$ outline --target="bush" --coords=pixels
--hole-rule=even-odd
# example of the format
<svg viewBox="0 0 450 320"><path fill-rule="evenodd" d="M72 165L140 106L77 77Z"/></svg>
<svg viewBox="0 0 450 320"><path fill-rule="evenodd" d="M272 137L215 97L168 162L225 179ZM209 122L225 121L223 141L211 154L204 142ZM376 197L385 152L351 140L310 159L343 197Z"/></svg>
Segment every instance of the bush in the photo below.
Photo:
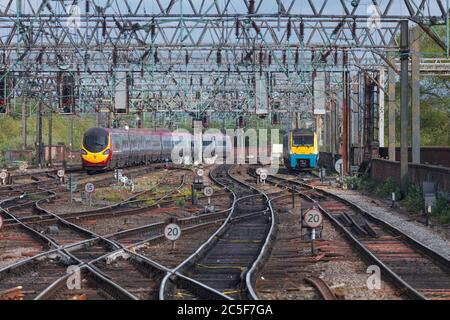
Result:
<svg viewBox="0 0 450 320"><path fill-rule="evenodd" d="M408 210L417 212L423 209L423 199L422 192L420 187L416 185L412 185L408 190L408 191L405 197L402 201L402 203L406 206Z"/></svg>
<svg viewBox="0 0 450 320"><path fill-rule="evenodd" d="M376 188L376 194L381 197L389 197L391 196L393 192L398 196L400 193L400 189L392 178L388 178L387 180L382 183L379 184Z"/></svg>
<svg viewBox="0 0 450 320"><path fill-rule="evenodd" d="M350 189L356 189L358 186L360 180L361 179L356 176L347 176L345 179L346 184L347 184Z"/></svg>
<svg viewBox="0 0 450 320"><path fill-rule="evenodd" d="M358 182L357 188L362 191L366 192L371 193L375 190L376 186L376 183L372 179L368 177L361 178Z"/></svg>
<svg viewBox="0 0 450 320"><path fill-rule="evenodd" d="M176 203L179 207L183 207L185 204L185 199L183 198L179 198L176 202Z"/></svg>
<svg viewBox="0 0 450 320"><path fill-rule="evenodd" d="M443 223L450 223L450 204L448 203L447 194L443 193L439 193L437 199L436 205L433 211L433 215L437 217Z"/></svg>

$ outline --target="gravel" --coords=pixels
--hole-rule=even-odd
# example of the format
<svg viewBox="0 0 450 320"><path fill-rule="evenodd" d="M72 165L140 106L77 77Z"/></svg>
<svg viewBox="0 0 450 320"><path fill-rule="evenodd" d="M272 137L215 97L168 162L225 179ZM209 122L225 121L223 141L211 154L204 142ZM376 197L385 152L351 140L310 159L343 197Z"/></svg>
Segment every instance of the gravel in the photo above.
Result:
<svg viewBox="0 0 450 320"><path fill-rule="evenodd" d="M450 259L450 242L442 237L431 229L414 221L407 221L400 217L397 212L388 206L381 204L370 197L361 194L355 191L349 190L343 190L335 188L321 187L320 189L325 190L355 204L361 208L367 211L376 217L386 221L414 239L422 243L448 259Z"/></svg>

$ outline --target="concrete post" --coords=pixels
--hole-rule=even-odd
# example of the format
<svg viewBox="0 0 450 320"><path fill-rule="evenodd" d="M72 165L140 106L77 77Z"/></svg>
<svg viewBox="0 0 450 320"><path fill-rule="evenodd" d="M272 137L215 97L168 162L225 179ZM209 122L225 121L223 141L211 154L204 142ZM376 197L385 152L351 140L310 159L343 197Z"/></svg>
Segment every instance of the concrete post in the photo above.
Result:
<svg viewBox="0 0 450 320"><path fill-rule="evenodd" d="M388 82L389 80L388 89L388 101L389 133L389 161L396 161L396 114L397 110L396 95L396 75L395 70L388 66ZM394 61L392 53L388 59L392 62Z"/></svg>
<svg viewBox="0 0 450 320"><path fill-rule="evenodd" d="M408 20L401 20L401 27L400 49L401 59L401 75L400 80L401 84L400 101L401 136L400 147L401 151L400 164L400 169L401 193L406 194L408 187L408 120L409 90L409 76L408 72L409 66L409 56L410 52L409 43L409 39Z"/></svg>
<svg viewBox="0 0 450 320"><path fill-rule="evenodd" d="M22 149L25 150L27 149L27 104L28 100L26 99L25 98L23 102L22 100L22 106L21 111L22 115Z"/></svg>
<svg viewBox="0 0 450 320"><path fill-rule="evenodd" d="M420 63L420 57L419 53L420 49L420 28L417 26L411 30L411 55L412 53L411 62L412 94L412 162L420 164L420 130Z"/></svg>
<svg viewBox="0 0 450 320"><path fill-rule="evenodd" d="M52 165L52 112L53 114L52 110L49 110L48 113L48 152L48 161L49 165Z"/></svg>
<svg viewBox="0 0 450 320"><path fill-rule="evenodd" d="M385 116L385 95L384 90L385 78L385 74L384 69L380 69L378 78L380 87L378 91L379 92L378 97L378 135L379 147L384 147L385 145L384 137L385 131L384 123L385 119L384 114Z"/></svg>
<svg viewBox="0 0 450 320"><path fill-rule="evenodd" d="M37 105L37 109L36 112L37 116L36 123L36 158L38 166L41 167L42 165L42 117L41 102L39 101Z"/></svg>

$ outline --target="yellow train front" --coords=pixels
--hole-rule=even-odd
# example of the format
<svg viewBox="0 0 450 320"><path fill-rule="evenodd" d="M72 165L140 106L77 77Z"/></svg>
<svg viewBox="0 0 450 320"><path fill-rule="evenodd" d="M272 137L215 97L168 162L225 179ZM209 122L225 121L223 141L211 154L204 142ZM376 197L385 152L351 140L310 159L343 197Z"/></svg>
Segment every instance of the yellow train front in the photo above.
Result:
<svg viewBox="0 0 450 320"><path fill-rule="evenodd" d="M317 137L314 131L309 129L294 129L284 136L283 143L283 153L284 163L287 168L293 170L305 170L312 169L317 167L318 155Z"/></svg>

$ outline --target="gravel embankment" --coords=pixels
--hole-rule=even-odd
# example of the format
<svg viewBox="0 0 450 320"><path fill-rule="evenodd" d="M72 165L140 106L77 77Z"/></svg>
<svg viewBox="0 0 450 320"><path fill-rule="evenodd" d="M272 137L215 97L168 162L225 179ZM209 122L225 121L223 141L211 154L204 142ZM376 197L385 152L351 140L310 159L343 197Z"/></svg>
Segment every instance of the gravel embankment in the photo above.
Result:
<svg viewBox="0 0 450 320"><path fill-rule="evenodd" d="M401 217L390 207L380 203L369 197L352 190L344 190L328 187L321 187L319 188L339 196L344 199L353 203L377 217L391 224L403 232L416 240L421 242L448 259L450 259L450 242L434 232L432 229L413 221L406 221Z"/></svg>

